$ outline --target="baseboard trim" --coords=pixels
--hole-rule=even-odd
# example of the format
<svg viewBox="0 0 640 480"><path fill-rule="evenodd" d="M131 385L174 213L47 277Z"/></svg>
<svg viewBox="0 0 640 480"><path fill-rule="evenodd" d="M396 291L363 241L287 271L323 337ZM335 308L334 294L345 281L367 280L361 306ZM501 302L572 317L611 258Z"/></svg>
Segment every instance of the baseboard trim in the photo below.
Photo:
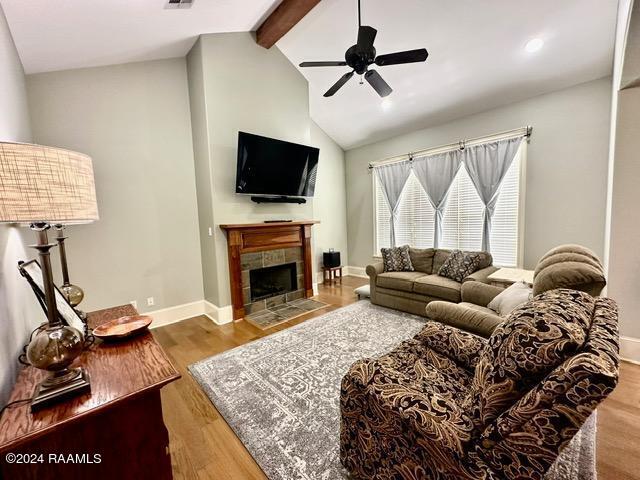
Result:
<svg viewBox="0 0 640 480"><path fill-rule="evenodd" d="M366 269L362 267L352 266L346 266L345 268L346 270L345 275L348 275L363 278L368 278L368 276L366 273Z"/></svg>
<svg viewBox="0 0 640 480"><path fill-rule="evenodd" d="M148 315L153 318L153 322L150 327L152 329L172 324L190 318L196 317L204 314L204 306L202 300L161 309L144 313L144 315Z"/></svg>
<svg viewBox="0 0 640 480"><path fill-rule="evenodd" d="M622 360L632 363L636 364L640 364L640 339L631 337L620 336L620 356Z"/></svg>
<svg viewBox="0 0 640 480"><path fill-rule="evenodd" d="M161 327L182 321L191 318L204 315L211 319L215 323L219 325L230 323L233 319L232 306L219 307L205 300L197 301L143 313L153 318L153 322L150 327L152 329Z"/></svg>
<svg viewBox="0 0 640 480"><path fill-rule="evenodd" d="M233 321L233 309L231 305L219 307L211 303L206 300L203 300L204 310L204 314L215 323L219 325L230 323Z"/></svg>

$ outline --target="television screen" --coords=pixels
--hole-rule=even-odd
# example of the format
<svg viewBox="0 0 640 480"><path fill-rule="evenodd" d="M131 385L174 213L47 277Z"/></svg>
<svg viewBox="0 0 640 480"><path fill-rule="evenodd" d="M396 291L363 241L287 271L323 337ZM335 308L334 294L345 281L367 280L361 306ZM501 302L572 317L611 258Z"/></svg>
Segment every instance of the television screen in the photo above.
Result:
<svg viewBox="0 0 640 480"><path fill-rule="evenodd" d="M243 132L239 132L238 141L236 188L236 193L254 195L304 197L313 197L314 193L319 153L320 149Z"/></svg>

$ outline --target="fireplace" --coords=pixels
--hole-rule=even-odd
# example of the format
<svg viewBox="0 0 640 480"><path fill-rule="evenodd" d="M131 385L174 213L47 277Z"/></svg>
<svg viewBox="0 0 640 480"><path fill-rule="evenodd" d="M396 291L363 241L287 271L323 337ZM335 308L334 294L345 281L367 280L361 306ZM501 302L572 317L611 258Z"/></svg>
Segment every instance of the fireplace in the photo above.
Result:
<svg viewBox="0 0 640 480"><path fill-rule="evenodd" d="M227 234L230 289L234 320L241 320L246 315L298 299L313 297L311 233L312 225L319 222L312 220L242 224L227 224L219 225ZM275 279L278 286L273 285L273 277L256 290L251 270L269 269L272 267L279 267L273 270L267 270L263 273L271 275L276 270L287 270L283 273L279 273Z"/></svg>
<svg viewBox="0 0 640 480"><path fill-rule="evenodd" d="M278 265L250 270L249 274L250 278L250 296L252 302L291 292L297 290L297 275L296 262Z"/></svg>

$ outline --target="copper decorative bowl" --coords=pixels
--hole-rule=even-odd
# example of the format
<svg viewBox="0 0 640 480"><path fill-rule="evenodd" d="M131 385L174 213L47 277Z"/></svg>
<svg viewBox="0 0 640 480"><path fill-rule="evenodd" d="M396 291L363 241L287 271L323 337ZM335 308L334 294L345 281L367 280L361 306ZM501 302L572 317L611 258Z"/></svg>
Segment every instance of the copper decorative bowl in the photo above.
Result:
<svg viewBox="0 0 640 480"><path fill-rule="evenodd" d="M124 339L143 332L152 322L151 316L141 315L136 316L124 316L114 320L105 323L97 327L93 331L93 335L106 341Z"/></svg>

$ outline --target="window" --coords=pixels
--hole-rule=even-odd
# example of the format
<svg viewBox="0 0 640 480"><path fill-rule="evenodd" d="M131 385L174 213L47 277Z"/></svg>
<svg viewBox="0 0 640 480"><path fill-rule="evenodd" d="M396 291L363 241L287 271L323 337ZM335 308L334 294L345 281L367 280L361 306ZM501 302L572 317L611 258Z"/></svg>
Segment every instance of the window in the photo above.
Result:
<svg viewBox="0 0 640 480"><path fill-rule="evenodd" d="M464 166L462 166L452 184L443 218L441 247L450 249L477 250L481 249L483 217L483 205ZM517 266L519 262L520 201L521 167L523 152L525 147L521 147L503 181L493 218L490 242L495 265L506 266ZM419 181L412 172L400 197L397 220L395 224L397 245L407 244L420 248L433 247L434 225L434 211ZM379 255L380 248L390 246L390 218L389 209L382 189L378 186L376 176L373 175L375 202L374 216L376 247L375 255Z"/></svg>
<svg viewBox="0 0 640 480"><path fill-rule="evenodd" d="M434 210L417 178L412 172L409 177L400 198L397 217L395 236L398 245L408 244L418 248L427 248L433 246L434 228ZM375 180L376 212L376 223L377 253L381 248L390 246L390 214L388 205L382 190Z"/></svg>

